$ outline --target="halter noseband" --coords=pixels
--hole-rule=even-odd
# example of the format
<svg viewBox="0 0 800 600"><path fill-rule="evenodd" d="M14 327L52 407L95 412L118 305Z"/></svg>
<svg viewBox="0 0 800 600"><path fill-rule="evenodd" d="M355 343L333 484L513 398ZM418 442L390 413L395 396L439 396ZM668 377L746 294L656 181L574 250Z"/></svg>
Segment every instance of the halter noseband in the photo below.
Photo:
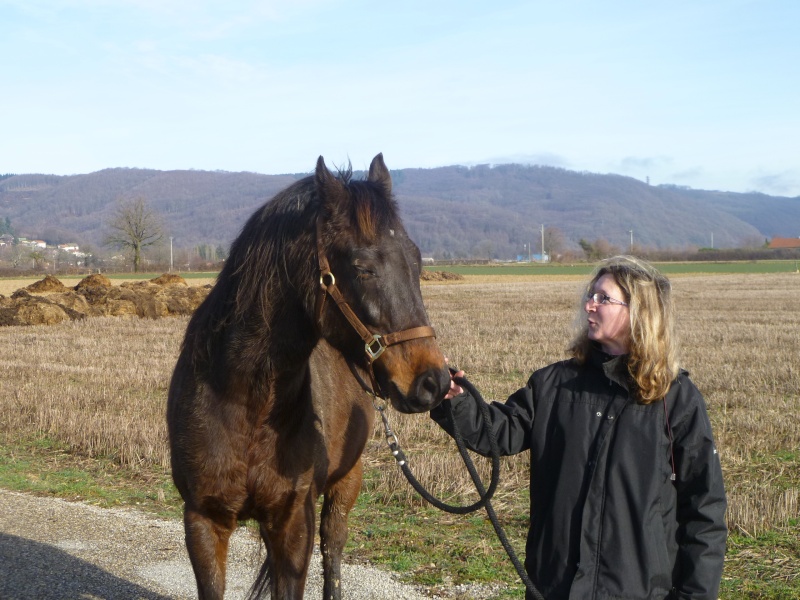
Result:
<svg viewBox="0 0 800 600"><path fill-rule="evenodd" d="M335 277L332 273L322 245L321 224L321 219L317 219L317 248L320 277L320 284L322 291L317 303L317 322L321 320L326 295L330 295L348 321L365 343L365 352L370 366L374 361L380 357L387 347L396 344L415 339L429 337L436 337L434 329L429 326L421 326L387 334L373 334L361 321L346 301L336 284Z"/></svg>

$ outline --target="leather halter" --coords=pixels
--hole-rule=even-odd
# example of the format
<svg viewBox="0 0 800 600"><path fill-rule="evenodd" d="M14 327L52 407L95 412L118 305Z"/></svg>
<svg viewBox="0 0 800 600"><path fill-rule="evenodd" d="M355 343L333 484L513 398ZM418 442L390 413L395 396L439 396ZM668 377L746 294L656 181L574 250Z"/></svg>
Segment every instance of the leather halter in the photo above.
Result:
<svg viewBox="0 0 800 600"><path fill-rule="evenodd" d="M429 326L419 326L397 332L386 334L372 333L361 321L346 301L336 284L336 280L331 270L322 245L321 218L317 219L317 250L322 293L318 299L317 306L317 321L320 322L326 296L330 295L334 300L342 313L361 338L365 345L365 352L370 366L374 361L380 357L388 346L420 338L431 337L436 337L434 329Z"/></svg>

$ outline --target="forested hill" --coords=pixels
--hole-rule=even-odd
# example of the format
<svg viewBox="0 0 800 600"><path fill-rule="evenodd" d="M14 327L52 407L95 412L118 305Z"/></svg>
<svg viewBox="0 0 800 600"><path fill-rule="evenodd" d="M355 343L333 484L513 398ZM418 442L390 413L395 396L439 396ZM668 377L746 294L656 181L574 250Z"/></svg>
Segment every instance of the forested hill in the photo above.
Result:
<svg viewBox="0 0 800 600"><path fill-rule="evenodd" d="M632 237L637 246L662 249L711 246L720 248L762 244L767 237L800 237L800 198L696 190L667 186L652 186L628 177L575 172L552 167L508 165L472 167L455 166L432 169L405 169L392 171L394 188L408 231L426 256L455 257L513 258L525 252L529 244L538 253L543 224L546 232L546 247L578 248L579 240L602 240L626 250ZM99 248L118 199L143 197L163 219L166 232L178 247L188 248L203 244L228 246L248 216L269 197L306 174L286 175L198 171L164 171L118 168L74 176L17 175L0 178L0 219L9 219L17 235L58 243L74 242Z"/></svg>

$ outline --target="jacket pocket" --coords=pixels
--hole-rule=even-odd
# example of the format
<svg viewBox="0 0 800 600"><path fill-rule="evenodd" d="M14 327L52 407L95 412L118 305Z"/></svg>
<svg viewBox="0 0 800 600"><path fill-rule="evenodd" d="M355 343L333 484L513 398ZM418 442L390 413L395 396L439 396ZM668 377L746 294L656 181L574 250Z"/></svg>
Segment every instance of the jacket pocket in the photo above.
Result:
<svg viewBox="0 0 800 600"><path fill-rule="evenodd" d="M661 513L661 504L659 501L656 505L658 509L656 515L646 523L645 527L648 532L655 561L655 565L656 570L652 573L651 580L651 585L653 589L658 589L669 590L669 598L678 597L673 595L674 589L672 583L673 561L670 557L669 547L667 541L667 532L664 525L663 516Z"/></svg>

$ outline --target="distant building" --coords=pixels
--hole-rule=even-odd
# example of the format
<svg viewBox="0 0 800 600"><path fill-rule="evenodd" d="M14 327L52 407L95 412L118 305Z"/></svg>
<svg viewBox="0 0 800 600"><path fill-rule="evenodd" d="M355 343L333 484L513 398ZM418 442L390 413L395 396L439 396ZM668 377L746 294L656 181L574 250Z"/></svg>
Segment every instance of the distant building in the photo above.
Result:
<svg viewBox="0 0 800 600"><path fill-rule="evenodd" d="M17 243L21 246L25 247L46 249L47 245L45 241L41 240L29 240L25 238L19 238Z"/></svg>
<svg viewBox="0 0 800 600"><path fill-rule="evenodd" d="M769 242L768 248L773 249L800 249L800 237L794 238L785 238L775 237Z"/></svg>
<svg viewBox="0 0 800 600"><path fill-rule="evenodd" d="M550 262L550 258L549 253L545 252L544 254L518 255L517 256L517 262L534 262L545 263Z"/></svg>

